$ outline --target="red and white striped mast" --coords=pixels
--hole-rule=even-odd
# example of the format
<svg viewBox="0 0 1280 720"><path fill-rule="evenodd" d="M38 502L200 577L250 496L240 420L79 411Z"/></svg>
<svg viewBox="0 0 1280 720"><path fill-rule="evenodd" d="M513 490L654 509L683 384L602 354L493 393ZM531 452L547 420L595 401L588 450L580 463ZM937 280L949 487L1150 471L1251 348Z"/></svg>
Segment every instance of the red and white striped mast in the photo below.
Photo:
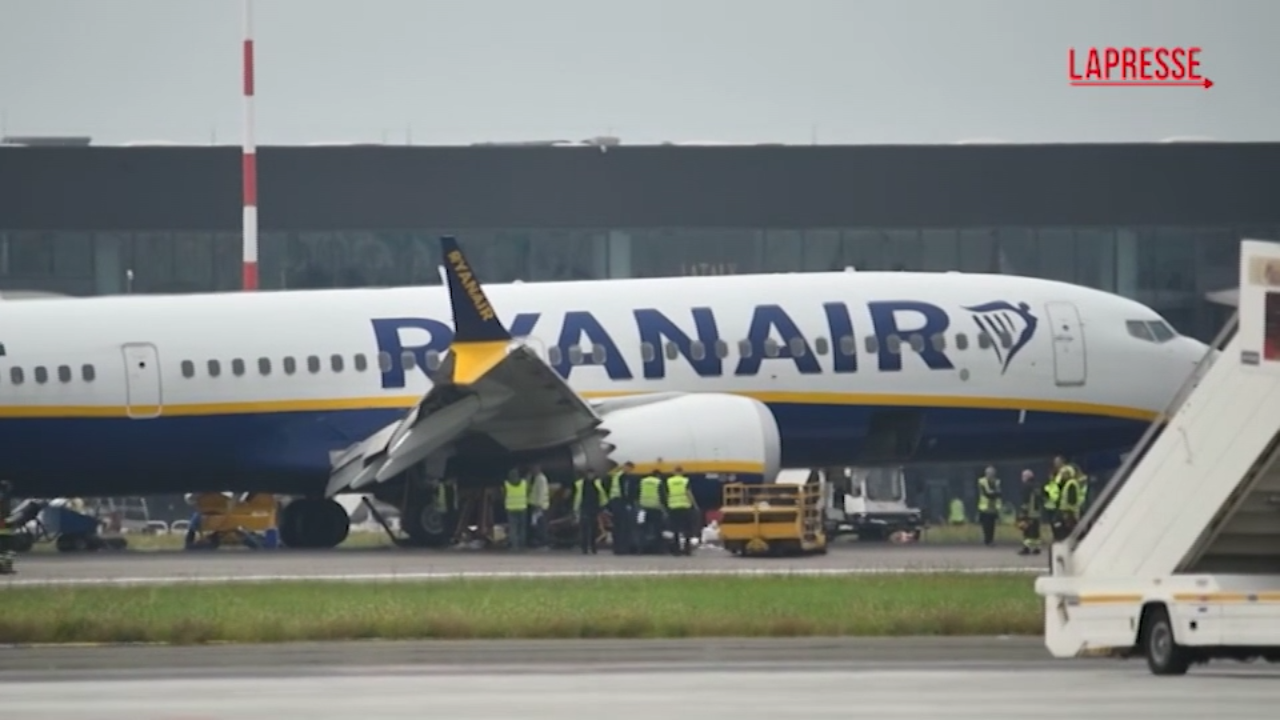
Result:
<svg viewBox="0 0 1280 720"><path fill-rule="evenodd" d="M242 290L258 290L258 240L256 150L254 131L254 44L252 32L252 0L243 0L243 114L242 167L243 201L242 216Z"/></svg>

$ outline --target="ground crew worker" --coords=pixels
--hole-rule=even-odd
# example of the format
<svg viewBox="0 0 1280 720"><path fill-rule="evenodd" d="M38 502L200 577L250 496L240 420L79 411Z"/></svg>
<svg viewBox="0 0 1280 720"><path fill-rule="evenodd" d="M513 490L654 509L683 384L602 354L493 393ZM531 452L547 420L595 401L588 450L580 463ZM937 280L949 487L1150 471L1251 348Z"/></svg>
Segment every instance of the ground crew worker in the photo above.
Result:
<svg viewBox="0 0 1280 720"><path fill-rule="evenodd" d="M12 489L9 481L0 481L0 574L12 574L16 571L14 567L15 553L15 535L18 528L9 526L8 519L12 511Z"/></svg>
<svg viewBox="0 0 1280 720"><path fill-rule="evenodd" d="M524 550L527 546L527 530L529 499L529 479L513 469L503 483L504 497L504 508L507 514L508 522L508 534L510 547L515 550Z"/></svg>
<svg viewBox="0 0 1280 720"><path fill-rule="evenodd" d="M656 469L641 479L638 486L638 506L640 511L645 514L636 537L636 551L642 553L652 540L655 528L659 530L663 527L663 520L664 512L662 499L663 489L663 483Z"/></svg>
<svg viewBox="0 0 1280 720"><path fill-rule="evenodd" d="M1061 519L1061 539L1065 539L1075 528L1079 521L1084 500L1083 479L1079 470L1070 464L1066 464L1063 469L1069 469L1061 484L1061 494L1059 504L1059 515Z"/></svg>
<svg viewBox="0 0 1280 720"><path fill-rule="evenodd" d="M578 478L574 484L573 509L578 521L580 534L580 547L583 554L597 554L596 542L599 529L598 521L600 510L607 500L606 490L601 480L597 478L588 487L583 478Z"/></svg>
<svg viewBox="0 0 1280 720"><path fill-rule="evenodd" d="M457 490L456 481L451 479L442 479L437 482L433 500L433 508L439 515L442 528L448 533L452 533L457 529L452 527L450 523L456 523L457 500Z"/></svg>
<svg viewBox="0 0 1280 720"><path fill-rule="evenodd" d="M668 528L673 535L676 552L685 555L691 555L692 551L690 536L692 529L692 512L696 504L690 489L690 479L683 474L682 466L675 466L673 474L666 479L666 506L668 510Z"/></svg>
<svg viewBox="0 0 1280 720"><path fill-rule="evenodd" d="M635 521L634 494L631 487L633 478L634 464L628 461L611 473L608 483L608 508L611 519L613 554L626 554L631 552Z"/></svg>
<svg viewBox="0 0 1280 720"><path fill-rule="evenodd" d="M1025 469L1022 473L1022 488L1021 501L1018 507L1017 523L1022 532L1022 546L1017 553L1021 555L1040 555L1041 515L1043 503L1043 491L1035 481L1033 472L1029 469Z"/></svg>
<svg viewBox="0 0 1280 720"><path fill-rule="evenodd" d="M1000 517L1001 485L994 466L985 467L984 475L978 479L978 490L977 509L983 535L983 545L990 546L994 544L996 525Z"/></svg>
<svg viewBox="0 0 1280 720"><path fill-rule="evenodd" d="M547 478L538 465L534 465L529 468L527 475L530 479L529 504L532 547L547 547L549 543L548 520L548 512L550 505L550 492Z"/></svg>
<svg viewBox="0 0 1280 720"><path fill-rule="evenodd" d="M1045 489L1045 509L1050 525L1052 535L1055 542L1065 539L1068 533L1063 531L1062 494L1066 480L1074 475L1074 468L1066 462L1064 457L1060 455L1053 458L1053 470Z"/></svg>

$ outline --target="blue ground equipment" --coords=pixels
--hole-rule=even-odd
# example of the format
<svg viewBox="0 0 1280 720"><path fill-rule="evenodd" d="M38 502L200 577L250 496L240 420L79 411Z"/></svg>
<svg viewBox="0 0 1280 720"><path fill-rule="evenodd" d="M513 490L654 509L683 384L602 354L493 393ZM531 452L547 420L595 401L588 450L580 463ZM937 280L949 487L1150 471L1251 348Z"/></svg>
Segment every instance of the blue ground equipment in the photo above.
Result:
<svg viewBox="0 0 1280 720"><path fill-rule="evenodd" d="M50 505L44 507L38 514L39 539L53 539L58 552L69 552L94 551L105 549L121 550L127 546L127 541L121 536L104 536L100 531L103 523L99 518L76 511L64 505Z"/></svg>

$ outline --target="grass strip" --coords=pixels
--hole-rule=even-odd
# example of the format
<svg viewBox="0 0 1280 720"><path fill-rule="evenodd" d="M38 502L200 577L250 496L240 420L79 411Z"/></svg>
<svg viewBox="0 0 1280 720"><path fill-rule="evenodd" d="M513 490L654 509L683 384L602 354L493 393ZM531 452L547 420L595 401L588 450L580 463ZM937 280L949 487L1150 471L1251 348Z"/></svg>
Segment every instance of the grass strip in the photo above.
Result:
<svg viewBox="0 0 1280 720"><path fill-rule="evenodd" d="M1043 607L1027 575L972 575L939 573L883 576L825 577L701 577L431 581L420 583L285 582L262 584L138 587L54 588L24 587L1 590L0 643L153 642L175 644L279 642L372 639L659 638L700 637L873 636L1041 634Z"/></svg>

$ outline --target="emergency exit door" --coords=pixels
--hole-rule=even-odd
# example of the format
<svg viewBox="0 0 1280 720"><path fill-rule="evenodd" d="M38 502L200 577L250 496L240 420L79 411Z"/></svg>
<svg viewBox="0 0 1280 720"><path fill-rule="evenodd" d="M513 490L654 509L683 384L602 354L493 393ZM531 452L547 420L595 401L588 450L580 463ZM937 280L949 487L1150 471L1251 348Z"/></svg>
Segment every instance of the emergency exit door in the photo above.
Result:
<svg viewBox="0 0 1280 720"><path fill-rule="evenodd" d="M130 343L122 346L122 351L126 375L126 405L128 417L138 419L157 418L161 413L163 400L158 352L155 346L149 343Z"/></svg>
<svg viewBox="0 0 1280 720"><path fill-rule="evenodd" d="M1046 306L1047 320L1052 339L1053 349L1055 382L1059 386L1080 386L1085 384L1087 367L1084 334L1078 311L1074 304L1067 302L1048 302Z"/></svg>

